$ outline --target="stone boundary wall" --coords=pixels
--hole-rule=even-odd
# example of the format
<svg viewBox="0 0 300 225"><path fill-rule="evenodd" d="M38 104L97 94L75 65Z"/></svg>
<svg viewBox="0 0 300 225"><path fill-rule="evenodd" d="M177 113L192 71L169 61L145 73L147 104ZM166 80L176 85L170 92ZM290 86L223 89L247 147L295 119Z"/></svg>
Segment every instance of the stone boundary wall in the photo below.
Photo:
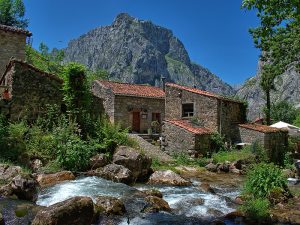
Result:
<svg viewBox="0 0 300 225"><path fill-rule="evenodd" d="M8 69L4 77L4 81L9 87L10 92L12 97L10 104L10 120L17 120L25 118L30 120L32 119L36 119L38 115L42 114L46 112L46 105L49 104L50 105L55 104L60 107L62 103L63 97L62 90L61 92L63 80L51 74L45 73L37 69L32 66L20 61L11 61Z"/></svg>
<svg viewBox="0 0 300 225"><path fill-rule="evenodd" d="M0 29L0 77L2 76L5 71L6 67L9 63L10 59L13 57L20 60L25 60L25 52L26 40L27 36L26 34L7 31L4 31Z"/></svg>

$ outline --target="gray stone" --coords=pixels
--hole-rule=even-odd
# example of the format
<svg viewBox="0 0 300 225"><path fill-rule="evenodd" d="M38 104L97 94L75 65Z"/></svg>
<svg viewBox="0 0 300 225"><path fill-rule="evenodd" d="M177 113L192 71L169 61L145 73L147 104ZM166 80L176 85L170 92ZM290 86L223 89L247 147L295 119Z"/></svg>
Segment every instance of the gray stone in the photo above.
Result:
<svg viewBox="0 0 300 225"><path fill-rule="evenodd" d="M206 168L206 169L211 172L217 172L218 171L217 166L216 164L210 163L204 167Z"/></svg>
<svg viewBox="0 0 300 225"><path fill-rule="evenodd" d="M38 192L37 186L37 182L32 178L28 176L23 176L19 175L14 178L13 179L11 185L13 193L14 194L20 199L23 200L36 201Z"/></svg>
<svg viewBox="0 0 300 225"><path fill-rule="evenodd" d="M145 155L142 154L135 149L125 146L119 146L116 150L115 154L113 156L113 163L120 165L122 165L127 168L131 171L134 178L135 179L140 181L144 181L148 179L151 165L152 161L150 158Z"/></svg>
<svg viewBox="0 0 300 225"><path fill-rule="evenodd" d="M159 171L155 171L150 177L148 183L151 184L171 185L178 186L187 186L191 185L191 182L184 179L181 176L170 170L161 170Z"/></svg>
<svg viewBox="0 0 300 225"><path fill-rule="evenodd" d="M113 164L108 164L101 170L99 170L97 175L98 175L104 178L117 182L128 184L130 184L134 182L134 178L131 171L127 168L121 165Z"/></svg>
<svg viewBox="0 0 300 225"><path fill-rule="evenodd" d="M95 205L99 213L102 213L116 215L123 215L126 211L124 204L118 199L114 197L106 196L97 196Z"/></svg>
<svg viewBox="0 0 300 225"><path fill-rule="evenodd" d="M104 155L106 154L101 153L96 155L91 158L90 159L90 165L91 169L96 169L100 167L107 166L105 165L109 164L109 160L108 156Z"/></svg>
<svg viewBox="0 0 300 225"><path fill-rule="evenodd" d="M92 224L94 214L94 210L93 203L92 199L88 197L74 197L59 203L53 205L45 209L39 211L36 216L31 225L88 225Z"/></svg>

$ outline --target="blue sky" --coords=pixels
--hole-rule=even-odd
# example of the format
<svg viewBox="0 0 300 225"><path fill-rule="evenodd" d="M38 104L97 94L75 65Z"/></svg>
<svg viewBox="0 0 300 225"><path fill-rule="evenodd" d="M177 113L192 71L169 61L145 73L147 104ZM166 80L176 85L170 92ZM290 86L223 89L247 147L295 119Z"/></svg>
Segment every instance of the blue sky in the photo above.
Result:
<svg viewBox="0 0 300 225"><path fill-rule="evenodd" d="M110 25L118 13L126 12L135 17L146 20L150 20L154 23L172 30L174 34L183 42L189 54L192 61L204 66L230 84L239 84L249 77L256 73L259 51L254 47L252 39L248 31L249 27L254 27L258 25L258 21L254 12L245 11L240 8L241 0L146 0L29 0L24 0L26 8L26 17L30 19L30 23L28 28L33 34L33 47L38 48L40 42L44 42L51 48L55 47L60 48L66 47L70 40L76 38L90 30L96 27Z"/></svg>

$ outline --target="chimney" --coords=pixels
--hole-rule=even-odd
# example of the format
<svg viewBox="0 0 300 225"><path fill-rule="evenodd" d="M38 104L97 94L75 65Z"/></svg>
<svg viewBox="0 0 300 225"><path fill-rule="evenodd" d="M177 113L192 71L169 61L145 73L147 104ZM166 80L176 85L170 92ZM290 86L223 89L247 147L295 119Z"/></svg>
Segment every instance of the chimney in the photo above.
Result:
<svg viewBox="0 0 300 225"><path fill-rule="evenodd" d="M162 85L163 92L164 90L165 92L165 87L166 77L161 77Z"/></svg>

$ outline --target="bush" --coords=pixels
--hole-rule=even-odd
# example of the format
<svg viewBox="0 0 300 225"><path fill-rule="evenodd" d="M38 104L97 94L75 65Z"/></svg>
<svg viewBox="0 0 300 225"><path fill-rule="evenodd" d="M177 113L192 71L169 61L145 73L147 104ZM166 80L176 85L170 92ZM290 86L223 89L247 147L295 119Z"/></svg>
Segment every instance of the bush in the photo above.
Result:
<svg viewBox="0 0 300 225"><path fill-rule="evenodd" d="M210 139L211 147L211 151L213 152L226 151L228 150L226 146L225 145L225 141L223 136L222 136L218 133L213 133L215 134L211 135Z"/></svg>
<svg viewBox="0 0 300 225"><path fill-rule="evenodd" d="M253 142L250 147L251 152L256 155L257 161L260 162L269 162L269 158L268 157L267 152L264 148L259 142L259 140L258 142L257 140ZM249 148L248 145L247 148Z"/></svg>
<svg viewBox="0 0 300 225"><path fill-rule="evenodd" d="M281 169L277 166L273 164L269 164L261 163L260 164L254 165L252 169L251 169L247 172L247 176L243 191L247 195L253 196L255 198L267 198L272 190L275 188L280 188L287 191L288 190L287 185L287 181L283 175Z"/></svg>
<svg viewBox="0 0 300 225"><path fill-rule="evenodd" d="M262 198L251 199L253 198L246 200L241 207L242 212L244 212L247 217L253 220L263 220L268 218L269 216L269 200Z"/></svg>
<svg viewBox="0 0 300 225"><path fill-rule="evenodd" d="M213 154L212 157L213 161L217 163L222 163L226 161L232 162L234 161L241 160L245 160L249 162L253 162L254 160L254 156L248 148L243 148L245 149L239 150L225 151L221 151Z"/></svg>

